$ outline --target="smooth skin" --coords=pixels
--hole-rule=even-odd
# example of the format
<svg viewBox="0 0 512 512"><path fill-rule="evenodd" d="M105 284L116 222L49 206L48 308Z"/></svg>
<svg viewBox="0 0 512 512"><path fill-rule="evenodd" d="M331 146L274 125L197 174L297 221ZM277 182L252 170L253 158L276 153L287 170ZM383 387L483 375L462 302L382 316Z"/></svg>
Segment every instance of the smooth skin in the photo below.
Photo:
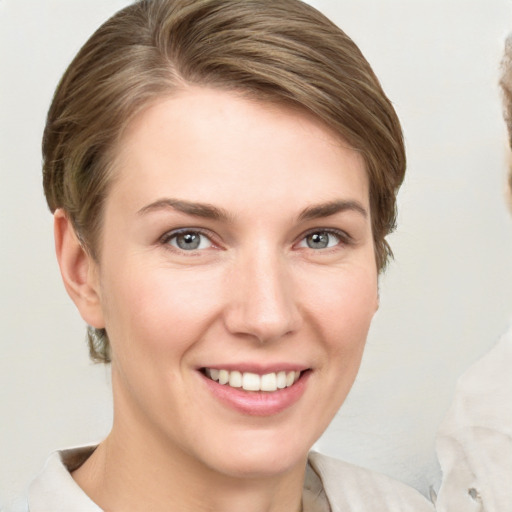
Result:
<svg viewBox="0 0 512 512"><path fill-rule="evenodd" d="M55 212L56 249L64 283L87 324L107 329L111 343L114 420L111 433L73 477L94 502L107 511L151 511L294 512L299 511L307 453L331 421L352 386L359 367L370 323L378 306L377 273L371 225L368 179L362 157L311 115L301 111L248 99L234 92L191 87L155 102L132 121L117 150L113 183L106 201L98 259L94 260L81 247L63 210ZM284 364L307 369L302 391L294 402L276 414L246 414L217 397L202 369L243 366L267 368Z"/></svg>

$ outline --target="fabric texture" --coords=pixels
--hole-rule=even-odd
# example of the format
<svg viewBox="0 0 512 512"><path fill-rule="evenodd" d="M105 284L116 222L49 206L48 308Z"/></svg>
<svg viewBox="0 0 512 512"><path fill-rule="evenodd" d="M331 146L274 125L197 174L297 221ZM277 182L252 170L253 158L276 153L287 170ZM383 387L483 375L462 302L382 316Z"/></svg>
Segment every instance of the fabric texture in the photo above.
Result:
<svg viewBox="0 0 512 512"><path fill-rule="evenodd" d="M417 491L388 477L328 457L318 453L312 452L309 457L303 493L303 512L433 512L433 506ZM80 466L94 451L94 445L55 452L50 456L43 470L30 486L28 500L28 511L33 512L103 512L100 508L85 494L72 478L70 472Z"/></svg>
<svg viewBox="0 0 512 512"><path fill-rule="evenodd" d="M449 411L440 428L436 448L443 475L442 483L438 495L436 505L438 512L501 512L512 511L512 328L492 350L466 371L457 384L454 400Z"/></svg>

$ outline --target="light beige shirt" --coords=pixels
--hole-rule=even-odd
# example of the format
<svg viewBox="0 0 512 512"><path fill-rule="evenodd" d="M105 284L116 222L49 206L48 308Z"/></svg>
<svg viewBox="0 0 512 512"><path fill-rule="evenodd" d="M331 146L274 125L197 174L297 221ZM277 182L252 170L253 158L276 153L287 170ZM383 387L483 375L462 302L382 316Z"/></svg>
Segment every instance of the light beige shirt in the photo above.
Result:
<svg viewBox="0 0 512 512"><path fill-rule="evenodd" d="M471 367L458 381L454 400L450 409L440 428L437 444L438 456L443 473L443 478L436 505L439 512L512 512L512 329L500 341L492 350Z"/></svg>
<svg viewBox="0 0 512 512"><path fill-rule="evenodd" d="M433 506L417 491L388 477L312 452L309 457L303 493L303 512L433 512ZM88 458L95 448L91 446L55 452L48 460L43 470L29 488L28 504L30 512L103 512L100 508L85 494L72 478L70 472L77 468Z"/></svg>

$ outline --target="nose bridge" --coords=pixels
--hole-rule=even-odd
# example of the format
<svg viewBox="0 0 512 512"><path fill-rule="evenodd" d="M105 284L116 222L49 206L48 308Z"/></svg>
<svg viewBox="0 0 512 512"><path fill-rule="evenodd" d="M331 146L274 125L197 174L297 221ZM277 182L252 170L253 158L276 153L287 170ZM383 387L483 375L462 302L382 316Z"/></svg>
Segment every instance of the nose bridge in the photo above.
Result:
<svg viewBox="0 0 512 512"><path fill-rule="evenodd" d="M269 245L260 244L251 251L244 252L237 260L232 269L231 282L232 298L227 315L227 327L233 333L253 336L262 342L276 339L297 329L300 321L299 311L294 293L293 275L284 255L278 250Z"/></svg>

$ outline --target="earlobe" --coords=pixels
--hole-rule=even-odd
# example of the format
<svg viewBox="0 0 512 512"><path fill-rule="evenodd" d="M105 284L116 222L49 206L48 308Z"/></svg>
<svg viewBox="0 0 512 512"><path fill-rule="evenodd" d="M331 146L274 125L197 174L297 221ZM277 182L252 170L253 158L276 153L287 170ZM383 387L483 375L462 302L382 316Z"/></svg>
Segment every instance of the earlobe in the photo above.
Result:
<svg viewBox="0 0 512 512"><path fill-rule="evenodd" d="M85 322L94 327L101 328L105 327L100 297L97 264L79 241L72 224L65 212L61 209L57 209L54 214L54 226L55 248L62 278L66 290L78 309Z"/></svg>

